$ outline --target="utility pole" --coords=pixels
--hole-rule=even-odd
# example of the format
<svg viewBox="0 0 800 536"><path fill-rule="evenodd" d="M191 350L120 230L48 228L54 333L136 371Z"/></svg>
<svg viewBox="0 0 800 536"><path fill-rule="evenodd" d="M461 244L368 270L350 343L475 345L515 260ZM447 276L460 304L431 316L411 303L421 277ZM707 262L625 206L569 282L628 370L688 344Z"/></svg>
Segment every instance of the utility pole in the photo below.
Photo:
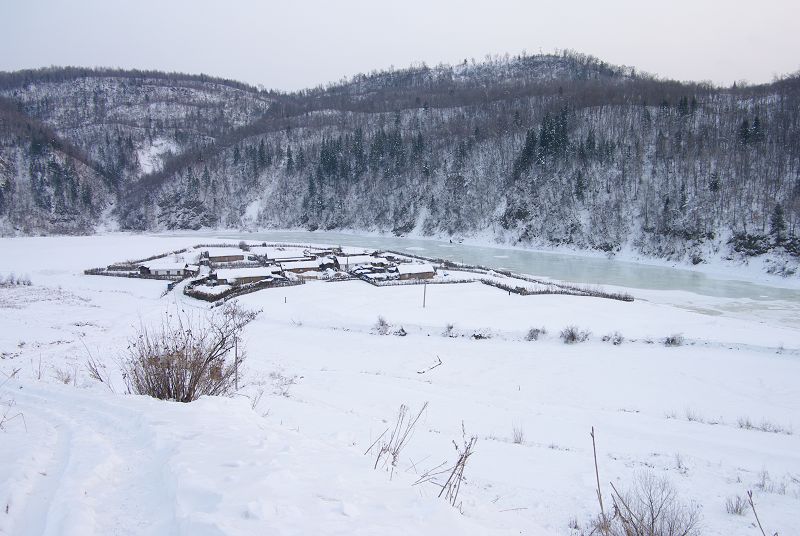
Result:
<svg viewBox="0 0 800 536"><path fill-rule="evenodd" d="M234 339L235 359L234 363L235 367L235 390L239 391L238 390L238 375L239 377L238 368L239 361L238 358L238 335L234 335Z"/></svg>
<svg viewBox="0 0 800 536"><path fill-rule="evenodd" d="M423 285L423 308L427 307L426 306L426 296L427 282L424 282Z"/></svg>

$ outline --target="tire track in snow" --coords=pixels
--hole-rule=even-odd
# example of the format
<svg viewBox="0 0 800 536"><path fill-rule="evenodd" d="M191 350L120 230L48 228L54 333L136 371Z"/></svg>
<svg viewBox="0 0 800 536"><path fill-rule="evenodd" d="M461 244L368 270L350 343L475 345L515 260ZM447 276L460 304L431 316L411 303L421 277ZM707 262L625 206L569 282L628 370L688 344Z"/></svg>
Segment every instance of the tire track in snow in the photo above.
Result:
<svg viewBox="0 0 800 536"><path fill-rule="evenodd" d="M29 418L49 427L58 435L48 465L32 475L38 480L17 516L18 536L145 534L175 534L174 499L163 483L164 456L156 450L142 415L91 393L84 394L71 388L41 389L29 386L15 393L18 406Z"/></svg>

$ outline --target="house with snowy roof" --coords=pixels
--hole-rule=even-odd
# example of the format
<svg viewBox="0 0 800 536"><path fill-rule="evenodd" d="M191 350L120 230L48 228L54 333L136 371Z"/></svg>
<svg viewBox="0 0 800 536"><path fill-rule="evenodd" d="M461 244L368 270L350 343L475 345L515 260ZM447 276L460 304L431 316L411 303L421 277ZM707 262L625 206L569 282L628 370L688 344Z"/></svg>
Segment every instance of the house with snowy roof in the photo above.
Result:
<svg viewBox="0 0 800 536"><path fill-rule="evenodd" d="M230 247L213 247L206 250L201 254L201 258L205 258L212 263L228 263L233 262L256 261L258 255L238 248Z"/></svg>
<svg viewBox="0 0 800 536"><path fill-rule="evenodd" d="M218 283L226 283L232 285L240 285L272 279L280 276L281 268L274 265L266 266L239 268L218 269L212 274Z"/></svg>
<svg viewBox="0 0 800 536"><path fill-rule="evenodd" d="M182 261L171 261L163 259L158 259L143 264L139 266L139 271L141 275L170 276L183 277L197 274L199 270L199 265L191 265Z"/></svg>
<svg viewBox="0 0 800 536"><path fill-rule="evenodd" d="M345 271L351 271L357 268L365 266L380 266L387 267L390 263L384 258L368 255L340 255L334 257L334 260L338 269Z"/></svg>
<svg viewBox="0 0 800 536"><path fill-rule="evenodd" d="M396 266L400 280L419 279L432 279L435 275L435 268L430 263L403 263Z"/></svg>

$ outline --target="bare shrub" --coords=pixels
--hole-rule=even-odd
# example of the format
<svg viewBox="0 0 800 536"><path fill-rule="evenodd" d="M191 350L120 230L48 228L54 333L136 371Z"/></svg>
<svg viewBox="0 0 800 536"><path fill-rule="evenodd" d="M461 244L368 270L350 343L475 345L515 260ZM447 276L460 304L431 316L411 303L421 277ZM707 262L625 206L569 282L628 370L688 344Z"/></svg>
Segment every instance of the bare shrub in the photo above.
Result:
<svg viewBox="0 0 800 536"><path fill-rule="evenodd" d="M28 275L22 276L17 276L13 273L12 273L5 277L0 276L0 287L27 286L31 286L32 284L30 279Z"/></svg>
<svg viewBox="0 0 800 536"><path fill-rule="evenodd" d="M238 347L238 338L243 328L257 316L258 311L245 311L234 303L227 303L222 309L205 317L195 318L183 312L165 313L160 326L152 327L141 326L135 337L130 340L126 354L120 362L128 392L151 396L158 399L191 402L204 395L223 396L231 394L238 380L238 369L244 358L243 351L232 357L233 350Z"/></svg>
<svg viewBox="0 0 800 536"><path fill-rule="evenodd" d="M740 417L737 422L739 429L755 430L763 432L790 435L794 434L791 428L787 428L763 419L760 424L753 423L749 417Z"/></svg>
<svg viewBox="0 0 800 536"><path fill-rule="evenodd" d="M688 468L685 463L683 457L680 453L675 453L674 457L675 461L675 467L679 473L684 475L688 473Z"/></svg>
<svg viewBox="0 0 800 536"><path fill-rule="evenodd" d="M398 463L400 454L410 440L413 434L416 425L428 405L426 401L417 414L411 418L409 415L409 408L404 404L400 406L394 425L390 428L387 428L366 451L365 455L370 453L377 446L376 458L373 469L377 469L380 466L390 471L390 479ZM391 431L390 436L385 437Z"/></svg>
<svg viewBox="0 0 800 536"><path fill-rule="evenodd" d="M284 375L279 371L273 371L269 373L269 377L273 385L273 393L282 397L289 398L290 394L290 388L296 384L297 378L296 376L289 377Z"/></svg>
<svg viewBox="0 0 800 536"><path fill-rule="evenodd" d="M238 247L243 251L250 251L250 246L243 240L239 242Z"/></svg>
<svg viewBox="0 0 800 536"><path fill-rule="evenodd" d="M525 340L529 342L538 341L541 336L546 335L547 331L544 327L539 328L532 328L526 333Z"/></svg>
<svg viewBox="0 0 800 536"><path fill-rule="evenodd" d="M22 421L26 431L27 431L27 426L24 415L23 413L15 410L16 401L13 398L9 400L0 399L0 404L3 408L0 412L0 431L6 431L10 422L19 419ZM0 382L0 388L4 387L7 382L16 377L20 369L13 369L10 374L3 373L6 375L6 379Z"/></svg>
<svg viewBox="0 0 800 536"><path fill-rule="evenodd" d="M512 440L514 444L523 444L525 439L525 435L524 430L520 427L516 425L512 427Z"/></svg>
<svg viewBox="0 0 800 536"><path fill-rule="evenodd" d="M450 338L454 338L458 337L458 334L456 333L454 324L450 323L445 326L444 332L443 330L442 336Z"/></svg>
<svg viewBox="0 0 800 536"><path fill-rule="evenodd" d="M736 495L738 496L726 498L726 504L725 502L726 510L728 514L744 516L746 509L747 511L748 501L744 497Z"/></svg>
<svg viewBox="0 0 800 536"><path fill-rule="evenodd" d="M585 534L599 534L605 536L696 536L700 535L699 524L699 512L696 506L683 504L678 498L676 491L667 479L657 477L651 473L638 473L630 489L621 493L611 482L612 494L613 515L607 515L604 507L597 462L597 455L594 426L591 433L596 479L596 493L601 513L589 525L589 531Z"/></svg>
<svg viewBox="0 0 800 536"><path fill-rule="evenodd" d="M762 469L758 475L758 481L755 485L756 488L767 493L776 493L780 495L785 495L787 490L786 481L782 479L781 481L776 481L772 479L769 473L766 469Z"/></svg>
<svg viewBox="0 0 800 536"><path fill-rule="evenodd" d="M468 460L474 452L474 448L477 441L477 436L472 436L467 438L464 424L462 420L462 443L460 446L455 440L453 443L458 456L454 465L450 466L445 461L426 471L418 478L414 485L418 485L424 483L431 483L441 488L438 497L444 496L453 507L460 506L458 502L458 497L461 486L464 481L464 473ZM440 483L446 474L447 478L444 483Z"/></svg>
<svg viewBox="0 0 800 536"><path fill-rule="evenodd" d="M3 410L0 413L0 431L7 431L9 423L17 419L21 419L27 432L27 425L25 421L24 414L14 409L16 404L15 400L6 401L0 401L0 406L3 406Z"/></svg>
<svg viewBox="0 0 800 536"><path fill-rule="evenodd" d="M474 452L474 448L477 441L477 436L472 436L467 439L465 428L462 421L462 445L452 441L458 455L457 461L453 467L448 478L439 494L439 498L443 496L452 506L456 506L461 486L464 480L464 472L468 461L470 457Z"/></svg>
<svg viewBox="0 0 800 536"><path fill-rule="evenodd" d="M406 330L401 326L401 327L393 332L394 335L403 337L404 336L408 335L407 334Z"/></svg>
<svg viewBox="0 0 800 536"><path fill-rule="evenodd" d="M391 326L390 325L383 316L379 316L374 326L373 327L373 331L379 335L388 335L390 331Z"/></svg>
<svg viewBox="0 0 800 536"><path fill-rule="evenodd" d="M568 326L561 331L560 336L562 340L565 344L573 344L583 342L587 340L590 336L591 332L587 330L581 330L572 324L571 326Z"/></svg>
<svg viewBox="0 0 800 536"><path fill-rule="evenodd" d="M93 355L81 338L81 343L83 344L87 357L86 361L84 365L88 373L90 378L104 384L110 391L115 392L115 389L107 372L105 365L99 362ZM41 368L41 359L39 365Z"/></svg>
<svg viewBox="0 0 800 536"><path fill-rule="evenodd" d="M73 382L73 374L69 370L65 369L58 368L54 368L54 372L53 373L56 380L63 384L68 385Z"/></svg>
<svg viewBox="0 0 800 536"><path fill-rule="evenodd" d="M481 328L473 332L471 338L475 340L484 340L492 338L492 333L490 329L486 328Z"/></svg>
<svg viewBox="0 0 800 536"><path fill-rule="evenodd" d="M685 342L682 334L673 334L666 337L663 342L664 346L671 347L675 347L682 346Z"/></svg>
<svg viewBox="0 0 800 536"><path fill-rule="evenodd" d="M737 422L739 428L742 429L753 429L754 427L753 423L752 422L749 417L740 417Z"/></svg>
<svg viewBox="0 0 800 536"><path fill-rule="evenodd" d="M685 416L688 421L693 422L705 423L705 419L698 413L694 410L690 408L686 408L685 412Z"/></svg>
<svg viewBox="0 0 800 536"><path fill-rule="evenodd" d="M614 331L614 332L603 336L602 339L603 342L610 342L614 345L621 345L624 341L624 337L618 331Z"/></svg>
<svg viewBox="0 0 800 536"><path fill-rule="evenodd" d="M642 473L637 475L630 489L620 493L612 483L612 501L615 514L605 522L595 521L598 533L612 536L695 536L700 534L699 527L700 518L698 509L693 505L687 505L680 501L674 488L667 479L657 477L650 473Z"/></svg>
<svg viewBox="0 0 800 536"><path fill-rule="evenodd" d="M89 377L101 383L105 383L106 385L110 385L105 376L103 370L105 367L101 364L93 357L90 356L87 360L85 366L89 375Z"/></svg>

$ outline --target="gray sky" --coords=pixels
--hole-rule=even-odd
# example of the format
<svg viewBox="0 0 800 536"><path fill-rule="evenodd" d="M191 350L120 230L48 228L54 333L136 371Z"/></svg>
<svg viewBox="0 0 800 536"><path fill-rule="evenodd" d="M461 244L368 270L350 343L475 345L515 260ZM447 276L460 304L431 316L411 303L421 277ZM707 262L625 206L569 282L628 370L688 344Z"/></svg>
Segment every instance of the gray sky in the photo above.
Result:
<svg viewBox="0 0 800 536"><path fill-rule="evenodd" d="M707 80L726 85L742 79L757 83L800 69L800 0L658 0L585 0L539 1L503 0L443 2L416 0L305 0L301 1L111 0L0 0L0 71L54 65L105 66L205 73L286 90L314 86L361 72L425 61L430 65L482 58L489 54L549 51L567 48L591 54L611 63L628 65L666 77L687 80Z"/></svg>

